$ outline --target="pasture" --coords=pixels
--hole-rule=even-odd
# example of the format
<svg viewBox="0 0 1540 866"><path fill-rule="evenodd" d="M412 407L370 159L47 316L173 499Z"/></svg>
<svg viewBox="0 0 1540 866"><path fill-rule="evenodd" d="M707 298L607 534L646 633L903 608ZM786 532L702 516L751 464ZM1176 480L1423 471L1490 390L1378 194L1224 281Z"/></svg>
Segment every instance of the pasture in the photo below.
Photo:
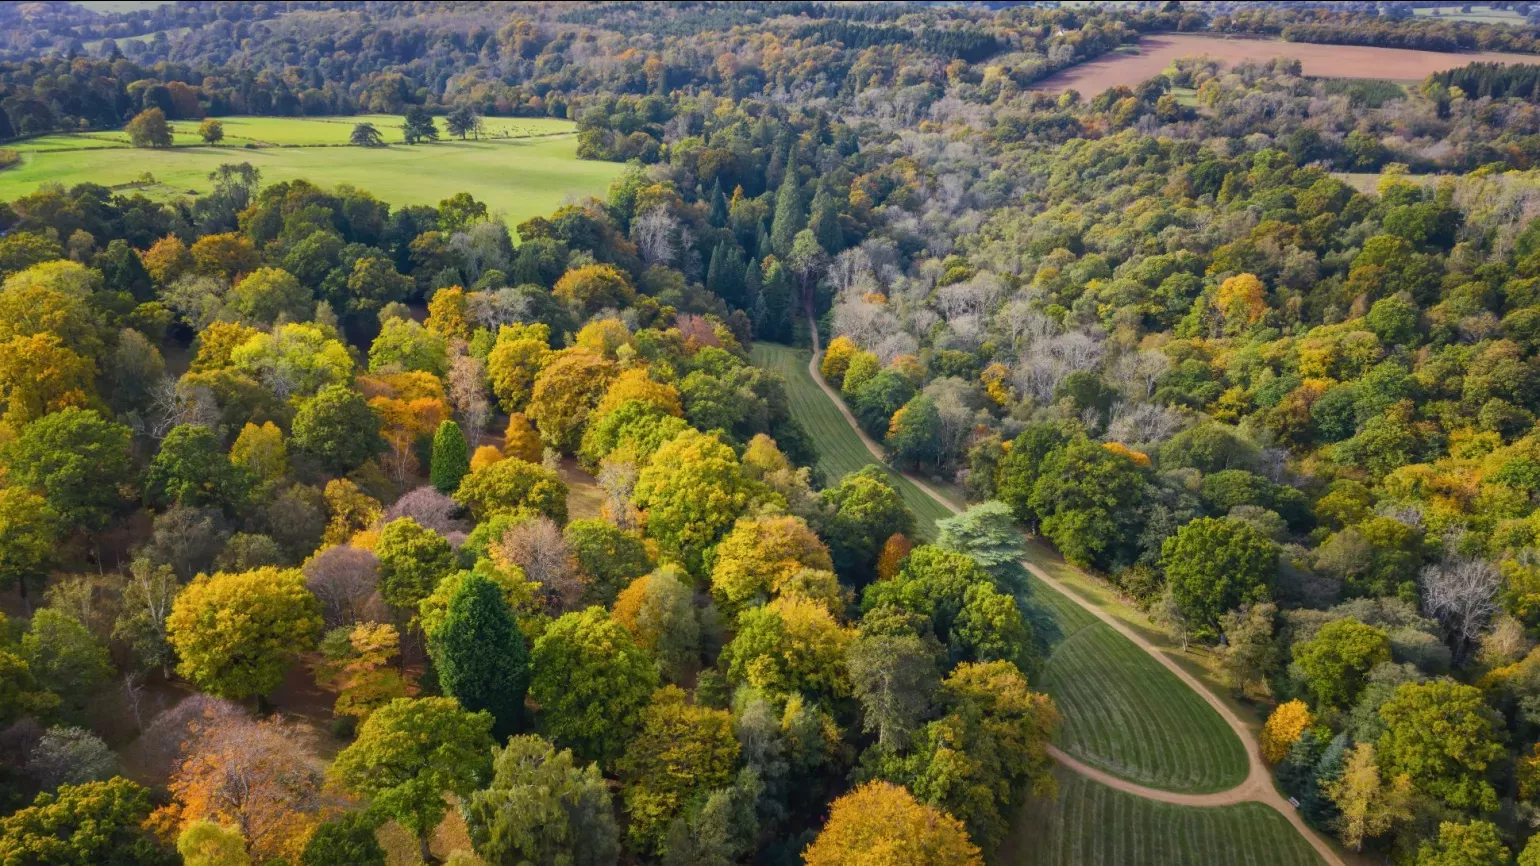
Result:
<svg viewBox="0 0 1540 866"><path fill-rule="evenodd" d="M1195 864L1224 864L1228 866L1319 866L1321 859L1284 817L1264 804L1251 802L1215 808L1199 808L1166 804L1120 792L1061 769L1058 797L1028 802L997 854L997 861L1005 866L1191 866Z"/></svg>
<svg viewBox="0 0 1540 866"><path fill-rule="evenodd" d="M468 191L514 225L535 215L547 215L569 198L602 194L622 168L620 164L577 159L575 124L552 118L488 118L481 141L443 138L440 142L408 146L400 143L399 116L374 115L355 117L316 118L222 117L226 139L217 146L202 145L195 121L174 122L174 146L167 149L133 148L124 131L50 135L9 145L23 157L19 165L0 172L0 200L14 199L50 182L67 186L87 181L163 199L208 192L208 174L222 163L249 162L261 171L264 183L304 178L325 186L348 184L370 192L393 205L434 205L457 192ZM355 122L372 122L388 142L385 148L360 148L346 145Z"/></svg>
<svg viewBox="0 0 1540 866"><path fill-rule="evenodd" d="M1431 73L1476 62L1536 63L1540 56L1491 52L1451 53L1380 47L1301 43L1192 34L1163 34L1142 37L1137 44L1137 53L1114 52L1097 59L1072 66L1032 85L1033 90L1058 94L1072 88L1088 98L1116 85L1132 86L1161 73L1173 61L1181 57L1207 55L1229 65L1244 61L1288 57L1300 60L1303 74L1310 77L1379 79L1417 82Z"/></svg>
<svg viewBox="0 0 1540 866"><path fill-rule="evenodd" d="M1187 793L1206 793L1230 788L1244 780L1248 769L1244 748L1218 714L1205 701L1144 652L1069 599L1034 578L1026 613L1046 651L1047 661L1039 687L1055 698L1065 719L1056 744L1076 758L1118 776L1151 787ZM832 485L843 475L876 462L849 424L807 370L809 351L759 342L752 350L754 362L785 377L792 412L807 428L820 452L819 467ZM923 534L934 535L934 521L951 513L898 473L887 471L921 524Z"/></svg>

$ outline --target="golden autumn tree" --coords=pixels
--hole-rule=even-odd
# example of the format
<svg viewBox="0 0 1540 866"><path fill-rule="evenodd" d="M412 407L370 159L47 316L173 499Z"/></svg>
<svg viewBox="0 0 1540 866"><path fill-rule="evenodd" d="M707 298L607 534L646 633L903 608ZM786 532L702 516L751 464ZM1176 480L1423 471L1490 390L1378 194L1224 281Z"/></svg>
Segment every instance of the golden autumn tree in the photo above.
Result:
<svg viewBox="0 0 1540 866"><path fill-rule="evenodd" d="M883 580L890 579L899 572L902 563L912 550L914 544L902 533L894 533L885 542L878 559L877 568L878 578Z"/></svg>
<svg viewBox="0 0 1540 866"><path fill-rule="evenodd" d="M206 235L196 241L189 250L195 269L200 273L212 276L219 276L232 281L239 275L250 272L261 265L260 254L245 236L233 233Z"/></svg>
<svg viewBox="0 0 1540 866"><path fill-rule="evenodd" d="M180 238L174 235L168 235L155 243L141 255L141 262L157 286L165 287L192 269L195 263L190 251Z"/></svg>
<svg viewBox="0 0 1540 866"><path fill-rule="evenodd" d="M486 367L493 391L504 411L511 412L521 411L530 399L531 390L536 379L555 354L549 346L550 334L547 324L505 325L500 329L494 346L487 358Z"/></svg>
<svg viewBox="0 0 1540 866"><path fill-rule="evenodd" d="M472 332L467 306L466 295L462 287L452 286L440 289L434 293L428 305L428 317L425 324L428 331L452 340L469 340Z"/></svg>
<svg viewBox="0 0 1540 866"><path fill-rule="evenodd" d="M832 572L833 566L828 549L801 517L781 516L758 519L743 519L738 521L717 547L711 578L711 591L724 613L730 617L750 604L763 603L780 594L784 585L805 569Z"/></svg>
<svg viewBox="0 0 1540 866"><path fill-rule="evenodd" d="M356 534L366 529L379 518L383 510L381 503L362 491L354 482L348 479L334 479L328 482L323 492L328 514L328 523L322 540L325 545L345 544Z"/></svg>
<svg viewBox="0 0 1540 866"><path fill-rule="evenodd" d="M16 429L46 414L71 406L88 407L95 399L94 382L95 366L91 360L67 348L57 336L46 332L29 336L17 336L0 344L0 403L4 408L4 421Z"/></svg>
<svg viewBox="0 0 1540 866"><path fill-rule="evenodd" d="M538 432L523 413L514 412L509 414L509 419L505 432L505 439L502 451L503 456L511 457L534 463L542 462L543 448Z"/></svg>
<svg viewBox="0 0 1540 866"><path fill-rule="evenodd" d="M1312 720L1308 707L1304 701L1296 699L1281 704L1275 708L1266 721L1260 739L1260 747L1263 758L1271 764L1276 764L1284 759L1293 745L1310 725Z"/></svg>
<svg viewBox="0 0 1540 866"><path fill-rule="evenodd" d="M526 413L540 431L542 440L547 446L569 453L575 451L591 410L607 388L614 373L614 364L584 349L566 349L557 354L535 380Z"/></svg>
<svg viewBox="0 0 1540 866"><path fill-rule="evenodd" d="M553 289L554 296L588 315L606 308L624 308L635 302L636 292L626 275L611 265L590 264L567 271L557 282Z"/></svg>
<svg viewBox="0 0 1540 866"><path fill-rule="evenodd" d="M394 625L369 622L333 630L322 643L323 660L315 668L318 684L338 692L333 711L336 715L353 717L362 722L378 708L399 697L412 696L416 692L393 662L399 655L400 634Z"/></svg>
<svg viewBox="0 0 1540 866"><path fill-rule="evenodd" d="M177 672L210 694L233 699L267 695L281 683L287 669L300 653L314 646L323 625L319 601L306 589L304 575L298 570L266 567L246 572L201 575L181 590L166 621L167 639L180 657Z"/></svg>
<svg viewBox="0 0 1540 866"><path fill-rule="evenodd" d="M326 817L322 775L306 747L308 739L302 730L278 717L255 721L239 715L209 715L191 724L191 737L183 744L182 758L167 784L173 801L150 819L157 825L178 831L202 820L238 829L257 863L280 857L296 863L313 830Z"/></svg>
<svg viewBox="0 0 1540 866"><path fill-rule="evenodd" d="M1259 278L1252 274L1246 273L1227 278L1220 286L1215 297L1215 305L1229 326L1237 328L1257 324L1267 310L1264 288Z"/></svg>
<svg viewBox="0 0 1540 866"><path fill-rule="evenodd" d="M600 418L629 400L634 400L655 406L665 413L677 417L683 416L680 394L674 385L653 380L646 368L640 367L624 371L611 382L592 413L593 418Z"/></svg>
<svg viewBox="0 0 1540 866"><path fill-rule="evenodd" d="M803 854L805 866L982 866L984 861L979 848L971 842L961 822L936 808L920 803L906 788L879 781L868 783L836 800L831 808L828 823Z"/></svg>
<svg viewBox="0 0 1540 866"><path fill-rule="evenodd" d="M472 455L469 462L469 468L472 473L505 459L504 453L494 445L483 445L478 447Z"/></svg>
<svg viewBox="0 0 1540 866"><path fill-rule="evenodd" d="M823 377L832 385L837 388L842 386L845 373L853 356L859 351L859 347L847 337L840 336L831 340L825 350L820 369Z"/></svg>
<svg viewBox="0 0 1540 866"><path fill-rule="evenodd" d="M614 318L603 318L589 322L576 335L574 346L589 350L610 360L618 360L621 348L631 346L631 333L624 323Z"/></svg>

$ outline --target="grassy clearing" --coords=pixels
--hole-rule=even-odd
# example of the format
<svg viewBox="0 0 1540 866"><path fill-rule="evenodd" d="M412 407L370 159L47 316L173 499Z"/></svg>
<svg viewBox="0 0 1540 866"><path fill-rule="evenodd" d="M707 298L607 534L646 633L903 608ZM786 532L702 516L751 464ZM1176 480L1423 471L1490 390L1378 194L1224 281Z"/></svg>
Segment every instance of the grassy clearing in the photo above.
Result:
<svg viewBox="0 0 1540 866"><path fill-rule="evenodd" d="M1227 789L1245 780L1248 768L1245 749L1218 714L1171 672L1153 663L1148 654L1099 620L1078 630L1055 648L1044 671L1042 688L1053 697L1066 721L1057 744L1073 756L1118 776L1152 787L1183 792L1213 792Z"/></svg>
<svg viewBox="0 0 1540 866"><path fill-rule="evenodd" d="M1468 11L1462 11L1468 8L1460 4L1434 7L1421 7L1412 9L1414 17L1436 17L1444 19L1476 23L1520 25L1527 23L1526 17L1510 9L1498 9L1485 5L1470 5Z"/></svg>
<svg viewBox="0 0 1540 866"><path fill-rule="evenodd" d="M1065 719L1058 745L1081 760L1134 782L1168 790L1195 793L1223 790L1243 781L1247 770L1244 748L1219 715L1201 698L1156 661L1071 600L1034 579L1027 614L1050 653L1041 685L1058 702ZM780 373L786 380L792 413L807 427L820 452L819 465L831 483L851 471L876 463L840 412L807 371L809 351L761 343L752 349L755 363ZM934 521L951 513L897 473L891 476L925 530L933 530Z"/></svg>
<svg viewBox="0 0 1540 866"><path fill-rule="evenodd" d="M781 374L787 381L788 397L793 415L805 426L820 451L818 467L831 485L845 475L876 463L864 444L836 407L809 374L807 367L811 356L808 350L758 342L752 349L753 363ZM933 537L935 520L951 516L951 512L896 472L887 469L891 481L917 519L921 535L927 538Z"/></svg>
<svg viewBox="0 0 1540 866"><path fill-rule="evenodd" d="M1029 802L998 853L998 861L1006 866L1189 866L1200 863L1233 866L1320 866L1319 856L1281 815L1259 802L1216 808L1193 808L1160 803L1120 792L1061 770L1057 798Z"/></svg>
<svg viewBox="0 0 1540 866"><path fill-rule="evenodd" d="M367 190L394 205L433 205L457 192L468 191L513 223L551 212L570 196L600 195L623 167L619 164L576 159L575 125L552 118L487 118L487 136L480 141L449 140L410 147L397 143L377 150L345 146L355 122L372 121L388 141L399 141L399 116L375 115L355 117L312 118L222 117L227 141L215 147L201 145L193 121L174 123L176 147L160 150L131 148L123 131L46 136L10 146L22 155L21 165L0 172L0 200L14 199L50 182L68 186L86 181L141 192L161 199L208 192L208 174L222 163L249 162L261 170L266 183L304 178L328 186L344 183Z"/></svg>

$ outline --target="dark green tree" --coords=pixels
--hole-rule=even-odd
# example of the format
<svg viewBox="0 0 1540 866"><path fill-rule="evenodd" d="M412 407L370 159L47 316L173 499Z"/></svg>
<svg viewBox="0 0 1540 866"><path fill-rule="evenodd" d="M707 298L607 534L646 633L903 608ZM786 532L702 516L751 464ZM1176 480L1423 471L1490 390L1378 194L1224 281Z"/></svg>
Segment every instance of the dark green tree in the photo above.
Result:
<svg viewBox="0 0 1540 866"><path fill-rule="evenodd" d="M423 141L437 141L439 137L439 132L432 115L427 109L420 107L413 107L406 110L402 129L404 142L409 145L413 145Z"/></svg>
<svg viewBox="0 0 1540 866"><path fill-rule="evenodd" d="M472 572L462 583L451 599L442 624L429 637L429 651L445 693L455 698L469 711L489 711L494 719L494 735L500 740L518 730L522 720L524 699L530 681L529 656L524 639L498 585L483 575Z"/></svg>
<svg viewBox="0 0 1540 866"><path fill-rule="evenodd" d="M1276 545L1250 524L1224 518L1200 518L1187 524L1163 543L1161 561L1175 601L1199 637L1219 635L1221 615L1243 604L1268 601L1277 569L1278 551Z"/></svg>
<svg viewBox="0 0 1540 866"><path fill-rule="evenodd" d="M385 442L380 434L380 420L363 395L344 385L333 385L322 389L313 397L301 404L292 426L292 442L299 449L314 456L326 469L341 474L358 467L381 450Z"/></svg>
<svg viewBox="0 0 1540 866"><path fill-rule="evenodd" d="M463 477L469 472L469 457L467 443L457 423L452 420L445 420L438 427L433 438L431 459L430 478L433 485L445 494L452 494L457 490Z"/></svg>
<svg viewBox="0 0 1540 866"><path fill-rule="evenodd" d="M386 866L386 855L378 840L377 833L379 819L367 812L349 812L335 819L322 823L311 837L300 857L300 866Z"/></svg>
<svg viewBox="0 0 1540 866"><path fill-rule="evenodd" d="M251 488L252 480L246 471L232 464L213 431L200 425L182 425L173 429L162 442L160 450L150 464L144 478L145 498L149 506L162 508L176 504L192 507L218 507L233 513L245 499Z"/></svg>

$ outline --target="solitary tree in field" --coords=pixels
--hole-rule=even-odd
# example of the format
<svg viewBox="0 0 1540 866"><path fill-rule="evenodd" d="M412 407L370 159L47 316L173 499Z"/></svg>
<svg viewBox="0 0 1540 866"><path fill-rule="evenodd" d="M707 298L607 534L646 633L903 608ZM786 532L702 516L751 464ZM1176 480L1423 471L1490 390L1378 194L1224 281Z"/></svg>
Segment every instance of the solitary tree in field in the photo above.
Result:
<svg viewBox="0 0 1540 866"><path fill-rule="evenodd" d="M405 121L402 126L404 142L409 145L418 143L425 140L437 142L439 133L434 121L432 114L425 109L414 107L406 112Z"/></svg>
<svg viewBox="0 0 1540 866"><path fill-rule="evenodd" d="M224 131L222 122L214 118L207 118L200 125L198 131L199 135L206 144L215 145L224 139Z"/></svg>
<svg viewBox="0 0 1540 866"><path fill-rule="evenodd" d="M355 146L366 147L380 147L385 145L382 134L372 123L356 123L350 135L350 143Z"/></svg>
<svg viewBox="0 0 1540 866"><path fill-rule="evenodd" d="M456 135L463 141L469 134L478 138L482 126L481 120L473 107L469 106L461 106L450 112L445 119L446 128L450 134Z"/></svg>
<svg viewBox="0 0 1540 866"><path fill-rule="evenodd" d="M152 108L139 113L128 123L126 130L134 147L146 148L167 148L173 146L172 129L161 108Z"/></svg>

